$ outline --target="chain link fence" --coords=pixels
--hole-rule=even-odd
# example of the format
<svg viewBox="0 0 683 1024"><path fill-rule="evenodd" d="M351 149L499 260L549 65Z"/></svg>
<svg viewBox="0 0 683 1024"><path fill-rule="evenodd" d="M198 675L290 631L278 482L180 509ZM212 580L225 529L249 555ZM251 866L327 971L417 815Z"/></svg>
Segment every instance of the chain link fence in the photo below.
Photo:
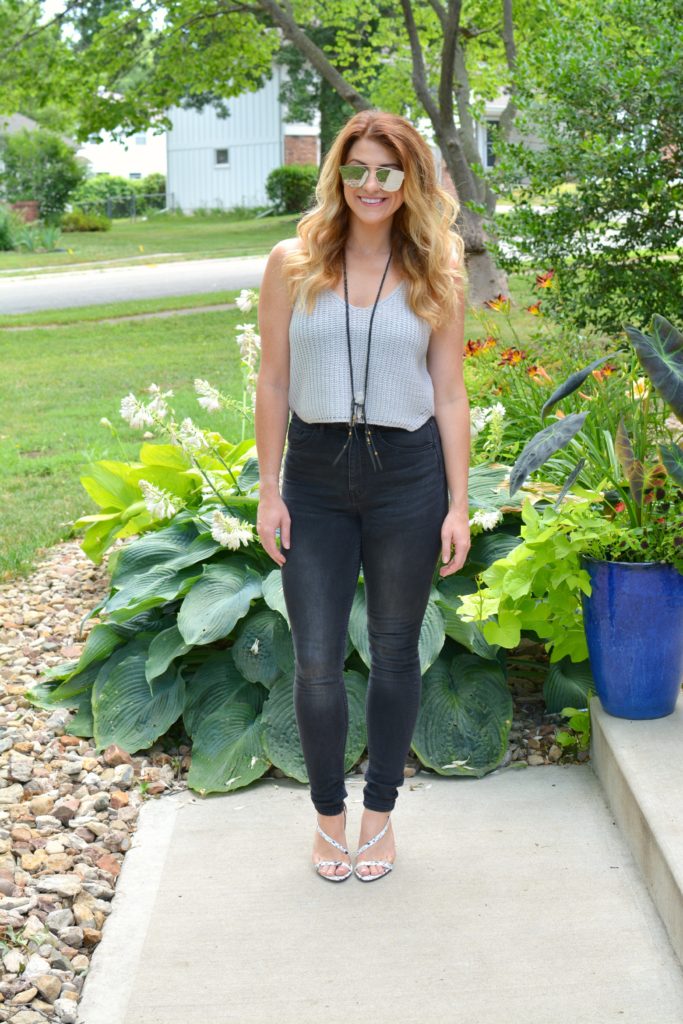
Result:
<svg viewBox="0 0 683 1024"><path fill-rule="evenodd" d="M125 218L134 219L139 216L143 216L152 211L171 211L175 209L174 199L173 195L163 192L144 194L131 192L130 194L111 196L96 200L88 200L72 203L72 207L87 213L103 215L111 219L121 219Z"/></svg>

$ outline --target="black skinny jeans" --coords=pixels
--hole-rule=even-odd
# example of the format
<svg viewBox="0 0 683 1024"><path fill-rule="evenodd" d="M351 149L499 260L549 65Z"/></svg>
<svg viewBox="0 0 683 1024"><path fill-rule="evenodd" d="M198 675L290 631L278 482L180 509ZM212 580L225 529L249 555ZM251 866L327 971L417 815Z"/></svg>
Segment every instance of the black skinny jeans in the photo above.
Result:
<svg viewBox="0 0 683 1024"><path fill-rule="evenodd" d="M294 706L301 744L309 778L312 803L321 815L341 814L347 792L344 781L344 755L348 725L348 706L343 674L349 617L362 564L371 658L366 704L368 762L363 793L364 807L385 813L394 808L419 708L422 681L418 652L418 639L441 546L441 528L449 503L441 439L434 416L416 430L370 425L383 468L374 471L361 425L340 460L331 465L347 438L347 424L307 423L292 412L283 472L282 496L291 518L290 549L282 548L286 561L281 569L283 590L291 627L295 656Z"/></svg>

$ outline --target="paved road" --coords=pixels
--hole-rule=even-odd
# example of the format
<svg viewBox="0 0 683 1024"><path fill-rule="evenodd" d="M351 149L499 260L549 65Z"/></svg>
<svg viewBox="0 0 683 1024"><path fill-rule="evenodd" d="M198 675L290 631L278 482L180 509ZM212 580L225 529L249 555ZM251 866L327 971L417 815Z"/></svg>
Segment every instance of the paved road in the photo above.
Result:
<svg viewBox="0 0 683 1024"><path fill-rule="evenodd" d="M29 276L0 277L0 314L13 314L121 301L207 293L238 288L259 286L267 256L258 256L175 262L38 274Z"/></svg>

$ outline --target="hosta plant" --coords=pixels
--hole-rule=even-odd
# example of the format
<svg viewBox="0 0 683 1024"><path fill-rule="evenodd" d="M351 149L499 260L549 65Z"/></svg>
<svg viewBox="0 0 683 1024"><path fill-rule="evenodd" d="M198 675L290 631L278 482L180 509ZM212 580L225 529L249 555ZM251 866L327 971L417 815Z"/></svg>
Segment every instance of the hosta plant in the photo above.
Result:
<svg viewBox="0 0 683 1024"><path fill-rule="evenodd" d="M169 393L153 387L147 407L130 396L124 414L140 427L157 426L163 443L143 443L138 463L102 461L88 467L82 479L89 493L102 507L101 513L82 517L84 550L97 561L109 547L110 588L105 598L84 617L100 617L88 635L80 657L51 669L26 696L42 707L68 707L76 712L66 731L93 739L97 750L114 743L131 753L147 748L178 724L192 741L192 761L187 784L200 793L233 791L262 776L273 765L303 783L307 778L294 715L294 652L279 570L260 544L255 528L258 499L258 467L252 438L235 445L186 421L178 425L168 404ZM521 500L510 501L506 483L510 467L483 464L472 469L470 484L473 543L464 574L440 579L437 568L418 643L424 686L412 748L422 763L443 774L485 775L499 764L506 750L513 711L502 648L488 641L478 624L463 622L458 613L460 596L477 589L473 577L518 544ZM366 747L365 698L371 660L362 572L350 614L344 680L350 709L345 761L347 771L360 760ZM529 484L522 496L541 503L558 489Z"/></svg>

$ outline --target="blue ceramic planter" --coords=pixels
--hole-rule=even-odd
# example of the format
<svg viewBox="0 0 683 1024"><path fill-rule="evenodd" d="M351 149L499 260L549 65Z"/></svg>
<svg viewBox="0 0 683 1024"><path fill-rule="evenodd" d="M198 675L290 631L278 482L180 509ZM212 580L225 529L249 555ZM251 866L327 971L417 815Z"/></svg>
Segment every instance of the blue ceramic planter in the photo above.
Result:
<svg viewBox="0 0 683 1024"><path fill-rule="evenodd" d="M613 716L632 719L647 719L663 717L673 713L683 680L683 576L672 566L657 562L631 563L602 561L584 557L583 564L591 577L592 593L590 597L583 596L584 623L591 667L597 693L605 710Z"/></svg>

